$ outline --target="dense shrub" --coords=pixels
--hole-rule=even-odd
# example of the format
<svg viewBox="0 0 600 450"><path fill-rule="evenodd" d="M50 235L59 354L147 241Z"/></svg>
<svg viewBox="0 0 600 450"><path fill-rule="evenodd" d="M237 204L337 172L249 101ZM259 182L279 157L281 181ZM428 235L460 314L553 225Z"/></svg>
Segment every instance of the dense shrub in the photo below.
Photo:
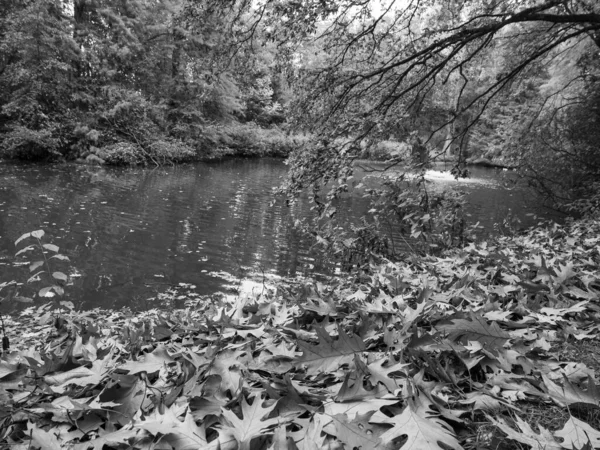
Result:
<svg viewBox="0 0 600 450"><path fill-rule="evenodd" d="M148 157L155 162L161 164L166 164L182 162L187 162L195 159L196 153L193 148L181 141L173 139L159 139L148 146Z"/></svg>
<svg viewBox="0 0 600 450"><path fill-rule="evenodd" d="M204 127L200 145L200 154L211 158L235 155L248 156L276 156L283 157L289 155L291 151L301 145L307 138L301 135L289 135L277 127L269 128L262 128L253 123L246 124L235 124Z"/></svg>
<svg viewBox="0 0 600 450"><path fill-rule="evenodd" d="M107 164L114 165L135 165L143 163L145 159L141 148L137 145L127 142L119 142L102 148L101 156Z"/></svg>
<svg viewBox="0 0 600 450"><path fill-rule="evenodd" d="M406 142L402 142L387 140L378 142L367 148L361 153L360 158L375 161L384 161L399 156L403 156L407 159L410 154L410 146Z"/></svg>
<svg viewBox="0 0 600 450"><path fill-rule="evenodd" d="M53 128L45 128L41 130L35 130L19 125L3 135L0 144L0 156L8 158L23 159L49 159L59 157L60 141L53 133Z"/></svg>

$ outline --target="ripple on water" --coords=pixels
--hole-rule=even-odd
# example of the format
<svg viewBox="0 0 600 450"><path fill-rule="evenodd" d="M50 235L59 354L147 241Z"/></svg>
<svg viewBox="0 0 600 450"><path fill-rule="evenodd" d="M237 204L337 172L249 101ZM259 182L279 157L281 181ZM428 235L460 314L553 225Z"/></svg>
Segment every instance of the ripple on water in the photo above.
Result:
<svg viewBox="0 0 600 450"><path fill-rule="evenodd" d="M226 287L229 282L210 273L246 274L251 270L285 276L325 271L330 265L318 254L310 250L314 240L299 233L293 223L298 219L311 216L310 206L303 198L290 208L272 193L285 174L286 166L279 160L262 159L258 160L235 160L212 164L188 165L155 169L126 169L63 165L33 166L0 164L0 206L4 211L0 216L0 256L5 261L15 253L14 240L27 231L43 228L49 241L61 247L81 276L74 279L74 285L67 290L76 304L80 301L83 307L146 307L145 299L173 284L193 283L201 294L212 293ZM484 182L462 182L461 188L471 189L473 221L484 221L488 226L503 217L506 206L518 208L520 200L499 187L498 174L493 171L475 173L473 180L488 180ZM348 221L356 220L370 208L361 195L349 195L343 209ZM3 280L10 279L25 280L29 274L23 268L3 267ZM434 183L452 183L447 173L437 171L432 173Z"/></svg>

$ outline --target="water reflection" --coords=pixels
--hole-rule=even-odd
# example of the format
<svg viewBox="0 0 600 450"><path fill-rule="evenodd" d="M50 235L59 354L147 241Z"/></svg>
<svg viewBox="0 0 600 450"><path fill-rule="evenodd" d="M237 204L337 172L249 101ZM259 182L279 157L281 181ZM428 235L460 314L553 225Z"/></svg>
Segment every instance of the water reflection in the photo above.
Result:
<svg viewBox="0 0 600 450"><path fill-rule="evenodd" d="M302 200L289 209L283 199L274 198L272 191L285 174L286 166L279 160L262 159L258 160L233 160L220 163L159 168L154 170L105 168L67 165L31 166L0 164L0 282L12 279L25 280L26 269L13 267L11 263L15 250L14 242L22 233L42 228L47 232L46 242L53 242L69 257L80 275L68 290L71 300L81 307L145 307L145 299L168 286L182 282L195 284L201 294L219 291L226 282L209 274L223 271L237 275L250 269L281 275L294 275L312 270L323 271L325 263L318 253L311 253L312 239L300 233L294 226L295 219L311 216L310 206ZM502 189L497 172L485 171L474 176L480 183L469 181L458 186L470 192L472 214L487 227L505 216L507 207L522 212L530 208L515 192ZM357 194L346 198L349 220L364 214L368 207L366 200ZM438 177L435 181L442 188L455 188L458 181Z"/></svg>

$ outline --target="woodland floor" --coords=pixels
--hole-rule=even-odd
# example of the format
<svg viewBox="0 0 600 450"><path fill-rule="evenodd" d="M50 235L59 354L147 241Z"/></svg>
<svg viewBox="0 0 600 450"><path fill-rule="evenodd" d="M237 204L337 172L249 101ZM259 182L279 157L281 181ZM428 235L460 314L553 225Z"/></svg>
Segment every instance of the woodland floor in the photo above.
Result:
<svg viewBox="0 0 600 450"><path fill-rule="evenodd" d="M65 301L59 313L53 304L28 308L18 317L4 318L6 348L0 359L0 446L13 449L58 448L213 449L478 449L600 449L600 339L600 222L592 219L531 230L523 235L474 244L440 257L413 258L400 264L382 261L346 278L332 279L330 283L277 283L253 294L200 296L187 286L176 287L162 296L163 308L136 314L126 311L73 311ZM170 300L185 298L186 309L171 309ZM49 287L43 293L60 294L61 288ZM43 247L58 254L58 248Z"/></svg>

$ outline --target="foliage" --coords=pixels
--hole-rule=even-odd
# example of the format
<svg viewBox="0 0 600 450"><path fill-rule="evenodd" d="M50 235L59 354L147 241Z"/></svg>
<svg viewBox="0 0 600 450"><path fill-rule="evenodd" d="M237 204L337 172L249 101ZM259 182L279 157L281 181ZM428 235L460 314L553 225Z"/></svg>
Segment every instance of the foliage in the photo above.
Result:
<svg viewBox="0 0 600 450"><path fill-rule="evenodd" d="M53 129L35 130L21 126L15 126L12 130L5 135L1 147L2 154L10 158L21 159L40 159L49 155L59 155L59 144L58 139L53 136Z"/></svg>
<svg viewBox="0 0 600 450"><path fill-rule="evenodd" d="M155 2L109 0L73 1L42 0L34 2L16 1L0 7L0 156L23 159L76 159L95 152L96 148L109 147L120 143L136 145L139 151L135 157L115 157L114 162L171 163L210 156L197 143L202 139L203 127L216 123L226 125L255 121L264 127L284 123L288 101L277 66L275 48L247 51L240 45L237 55L227 54L228 36L221 31L229 26L234 17L186 0L162 0ZM151 144L162 141L158 147Z"/></svg>
<svg viewBox="0 0 600 450"><path fill-rule="evenodd" d="M396 141L409 143L413 151L397 153L390 163L409 164L416 154L450 157L462 165L468 157L486 157L526 169L525 175L537 186L558 184L566 160L575 180L584 179L582 188L571 182L557 190L571 190L561 198L569 200L590 194L588 189L597 179L595 138L578 138L586 134L572 130L599 129L597 117L583 106L598 92L597 77L600 16L596 1L454 2L388 1L378 2L351 0L339 2L326 1L284 2L265 0L254 6L247 0L220 1L245 19L234 29L237 43L252 41L274 43L287 49L290 55L285 66L296 95L291 109L295 126L312 134L313 141L295 151L287 192L296 195L304 190L319 191L333 186L328 202L344 192L337 185L345 185L355 159L369 155L378 155L381 142Z"/></svg>
<svg viewBox="0 0 600 450"><path fill-rule="evenodd" d="M19 283L14 280L0 284L0 291L9 286L14 288L7 298L16 302L27 303L33 302L33 297L45 299L52 298L56 300L56 306L65 306L73 308L72 303L58 300L64 295L69 276L62 271L56 270L56 266L65 265L70 259L61 253L59 247L51 243L43 243L42 239L46 233L42 230L36 230L24 234L15 241L15 247L30 240L34 240L33 244L26 245L15 253L15 258L27 258L24 264L28 266L30 275L25 283ZM46 285L31 295L31 286L42 281Z"/></svg>
<svg viewBox="0 0 600 450"><path fill-rule="evenodd" d="M253 124L246 124L234 126L223 127L218 138L219 147L228 149L232 153L247 156L287 156L301 142L300 137L286 135L283 131L276 128L266 129L262 129Z"/></svg>
<svg viewBox="0 0 600 450"><path fill-rule="evenodd" d="M599 404L595 368L580 362L554 358L565 343L598 340L599 255L597 250L600 222L591 219L533 230L521 236L469 245L436 258L432 256L398 263L385 262L362 269L351 279L264 289L260 295L189 297L186 309L168 312L156 310L136 314L126 311L93 311L57 313L50 305L28 308L17 317L4 319L5 333L12 343L2 354L0 365L0 438L5 445L35 448L157 448L311 448L490 448L492 438L477 432L484 425L532 448L598 448L598 421L590 422L580 407L597 408ZM552 403L564 411L565 421L550 428L542 424L533 426L517 411L530 405L550 409Z"/></svg>
<svg viewBox="0 0 600 450"><path fill-rule="evenodd" d="M127 142L120 142L102 148L102 151L101 155L108 164L115 165L134 165L141 164L144 160L142 152L138 145Z"/></svg>
<svg viewBox="0 0 600 450"><path fill-rule="evenodd" d="M600 173L600 156L597 151L596 143L599 136L598 132L600 120L600 98L590 86L586 90L589 94L588 98L564 108L549 123L537 127L535 131L517 141L521 150L516 159L522 166L521 175L535 188L560 204L582 201L592 201L598 194L598 177Z"/></svg>
<svg viewBox="0 0 600 450"><path fill-rule="evenodd" d="M334 217L341 205L325 208L323 215L332 217L318 229L317 244L322 246L326 252L339 260L343 270L350 270L354 267L360 267L372 261L379 261L381 257L396 261L404 259L409 255L439 254L450 249L463 246L467 241L475 239L474 226L468 226L463 211L464 201L460 192L452 191L441 191L430 186L425 178L425 170L418 175L405 173L400 176L393 174L387 177L376 178L379 182L377 187L367 187L368 181L364 180L356 185L355 189L363 191L363 197L369 199L369 211L359 224L344 226L343 221ZM310 231L310 226L303 224L305 231Z"/></svg>

